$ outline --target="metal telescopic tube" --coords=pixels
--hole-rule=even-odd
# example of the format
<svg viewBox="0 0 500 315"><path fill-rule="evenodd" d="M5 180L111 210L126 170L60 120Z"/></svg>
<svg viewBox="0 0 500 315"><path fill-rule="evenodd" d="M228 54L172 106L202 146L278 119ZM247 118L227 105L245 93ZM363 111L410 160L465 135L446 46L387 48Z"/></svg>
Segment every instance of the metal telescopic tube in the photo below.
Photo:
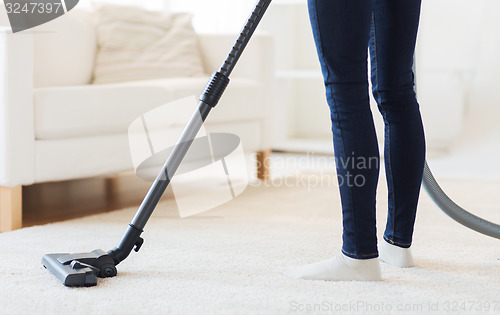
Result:
<svg viewBox="0 0 500 315"><path fill-rule="evenodd" d="M138 251L143 241L140 236L146 224L149 219L176 171L182 161L194 139L202 126L210 111L216 105L229 82L229 76L231 73L271 2L271 0L260 0L257 3L226 59L218 71L212 77L200 98L200 102L198 108L189 121L177 143L151 187L140 206L136 214L117 247L108 252L113 258L116 265L126 258L134 248Z"/></svg>
<svg viewBox="0 0 500 315"><path fill-rule="evenodd" d="M192 116L190 120L186 126L175 147L165 163L161 171L158 175L140 206L138 211L132 221L131 224L139 229L143 229L170 182L171 178L175 173L190 147L197 134L202 126L212 107L200 101L197 111Z"/></svg>
<svg viewBox="0 0 500 315"><path fill-rule="evenodd" d="M168 185L170 181L188 150L193 140L196 136L212 107L200 101L198 110L194 113L177 143L174 150L169 157L145 198L131 224L139 229L143 229L153 211ZM226 59L220 68L219 73L226 77L230 75L248 43L272 0L261 0L256 4L254 9L247 21Z"/></svg>
<svg viewBox="0 0 500 315"><path fill-rule="evenodd" d="M178 168L194 139L202 126L212 107L200 101L197 111L193 114L184 131L164 165L161 171L156 178L140 206L135 216L127 229L118 246L109 252L116 264L124 260L134 248L137 252L142 244L140 236L147 222L169 184L172 177Z"/></svg>
<svg viewBox="0 0 500 315"><path fill-rule="evenodd" d="M200 101L198 109L193 115L184 130L173 151L167 160L162 170L155 180L134 218L131 223L134 226L139 229L143 229L149 218L172 178L194 139L202 126L212 107ZM231 73L268 7L272 0L261 0L256 5L253 11L235 43L219 71L223 76L228 77Z"/></svg>

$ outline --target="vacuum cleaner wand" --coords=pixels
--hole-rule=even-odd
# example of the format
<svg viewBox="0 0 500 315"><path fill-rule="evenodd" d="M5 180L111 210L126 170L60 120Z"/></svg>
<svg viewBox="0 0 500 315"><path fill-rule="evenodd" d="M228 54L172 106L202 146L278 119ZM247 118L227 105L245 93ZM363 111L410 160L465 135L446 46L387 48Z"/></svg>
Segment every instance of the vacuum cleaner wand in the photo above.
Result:
<svg viewBox="0 0 500 315"><path fill-rule="evenodd" d="M140 236L146 224L180 164L212 108L216 106L229 83L229 77L272 0L261 0L258 1L235 43L219 70L213 74L200 97L200 101L197 109L192 116L174 148L149 190L132 221L129 225L118 246L108 252L98 249L89 253L67 254L69 253L50 254L44 255L42 259L43 266L53 273L65 286L96 286L98 277L113 277L117 275L116 265L128 257L132 250L139 251L144 241Z"/></svg>

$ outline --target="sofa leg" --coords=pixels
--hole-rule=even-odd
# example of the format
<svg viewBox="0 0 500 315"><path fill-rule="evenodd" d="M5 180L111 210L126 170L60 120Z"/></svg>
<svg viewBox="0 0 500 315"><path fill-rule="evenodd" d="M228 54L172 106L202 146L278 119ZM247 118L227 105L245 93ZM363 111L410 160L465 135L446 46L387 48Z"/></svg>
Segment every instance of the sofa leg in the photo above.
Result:
<svg viewBox="0 0 500 315"><path fill-rule="evenodd" d="M118 193L120 180L118 176L112 176L114 177L109 177L105 178L105 185L106 197L109 199L114 199Z"/></svg>
<svg viewBox="0 0 500 315"><path fill-rule="evenodd" d="M0 186L0 232L5 232L13 230L22 228L22 186L12 187L14 188Z"/></svg>
<svg viewBox="0 0 500 315"><path fill-rule="evenodd" d="M105 195L106 201L110 207L117 207L115 206L118 202L119 204L120 188L120 179L118 175L113 175L115 176L105 178Z"/></svg>
<svg viewBox="0 0 500 315"><path fill-rule="evenodd" d="M269 163L270 161L271 151L269 148L268 150L264 150L260 151L257 152L257 177L262 180L266 180L269 179L270 175Z"/></svg>

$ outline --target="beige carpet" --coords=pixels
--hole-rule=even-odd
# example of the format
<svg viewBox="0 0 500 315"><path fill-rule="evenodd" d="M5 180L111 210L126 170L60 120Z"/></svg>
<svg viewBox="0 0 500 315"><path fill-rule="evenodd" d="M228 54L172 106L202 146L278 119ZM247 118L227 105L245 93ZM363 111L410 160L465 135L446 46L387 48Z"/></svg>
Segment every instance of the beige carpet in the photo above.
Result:
<svg viewBox="0 0 500 315"><path fill-rule="evenodd" d="M89 251L98 248L107 250L115 246L136 209L127 209L65 222L28 228L0 235L0 314L266 314L335 313L423 314L460 313L467 314L500 313L500 241L484 236L460 226L440 212L423 192L416 226L414 252L418 267L404 270L382 264L384 282L329 282L288 279L280 274L286 267L313 262L332 256L340 249L341 225L337 187L326 178L318 185L316 174L303 173L300 178L274 182L271 187L251 186L240 196L228 204L194 217L179 219L172 199L162 202L146 228L144 245L139 253L134 253L118 267L119 276L102 280L96 288L66 288L41 266L40 259L44 253ZM474 208L476 212L500 223L500 182L441 181L446 190L464 206ZM386 206L384 185L381 185L379 200L379 232L382 233Z"/></svg>

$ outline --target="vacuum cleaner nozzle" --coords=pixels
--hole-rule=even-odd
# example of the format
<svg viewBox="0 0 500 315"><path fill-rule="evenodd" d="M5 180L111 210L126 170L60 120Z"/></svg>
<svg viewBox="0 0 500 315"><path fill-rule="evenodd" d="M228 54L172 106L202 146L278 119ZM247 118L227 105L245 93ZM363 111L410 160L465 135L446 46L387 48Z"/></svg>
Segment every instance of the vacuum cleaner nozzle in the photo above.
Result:
<svg viewBox="0 0 500 315"><path fill-rule="evenodd" d="M67 253L51 254L43 255L42 262L43 266L56 276L65 286L74 287L87 287L97 285L97 277L111 277L116 276L117 273L114 261L110 255L102 250L98 249L88 253L69 254Z"/></svg>

